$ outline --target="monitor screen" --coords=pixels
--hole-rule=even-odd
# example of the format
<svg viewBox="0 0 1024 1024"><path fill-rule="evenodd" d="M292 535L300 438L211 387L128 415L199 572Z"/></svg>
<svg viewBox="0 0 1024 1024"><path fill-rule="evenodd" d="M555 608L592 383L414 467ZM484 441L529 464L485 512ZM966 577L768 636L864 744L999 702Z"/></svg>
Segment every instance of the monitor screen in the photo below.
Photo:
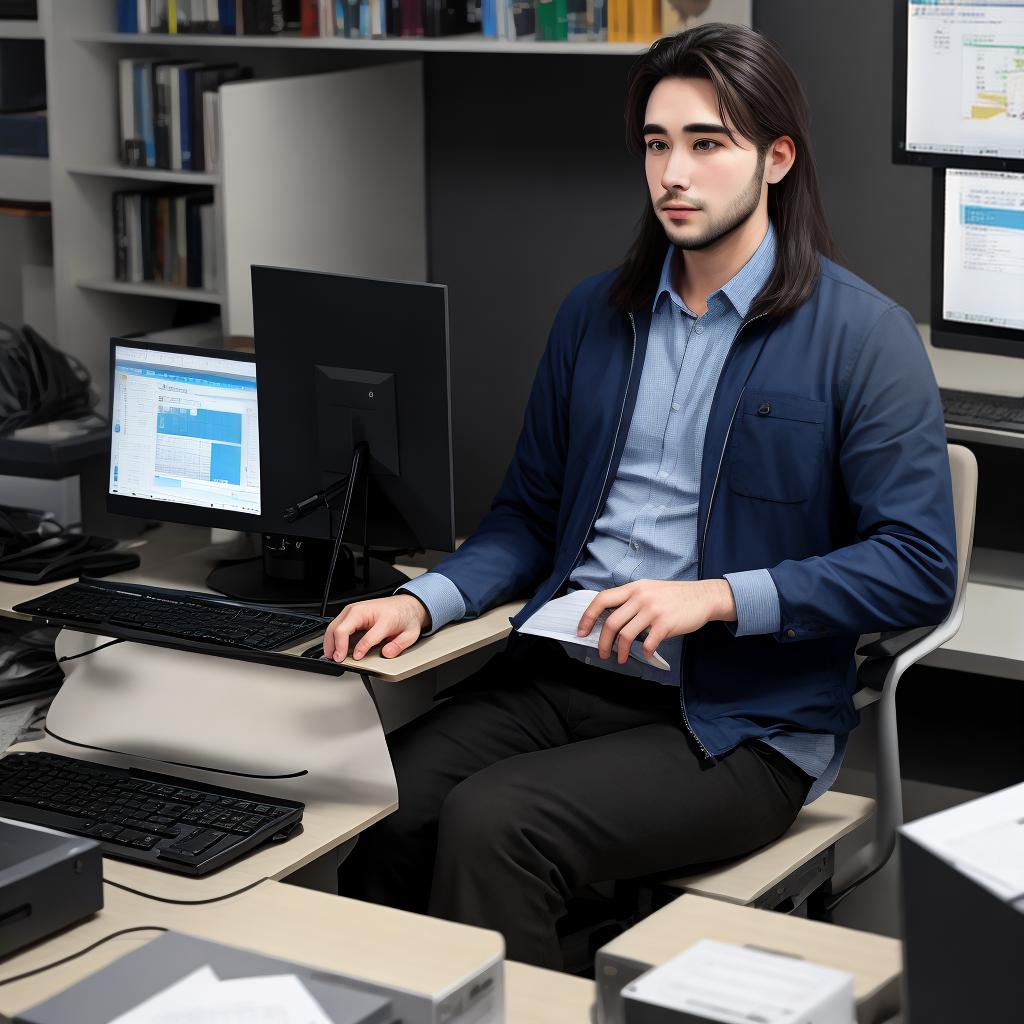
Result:
<svg viewBox="0 0 1024 1024"><path fill-rule="evenodd" d="M989 350L1024 356L1024 174L1012 172L951 169L935 173L942 176L935 203L937 208L935 249L940 251L939 264L935 269L934 280L937 294L933 295L933 334L937 326L947 334L1004 341L1004 345Z"/></svg>
<svg viewBox="0 0 1024 1024"><path fill-rule="evenodd" d="M254 356L215 351L148 345L127 340L112 343L111 452L108 487L111 510L153 515L152 503L160 503L156 517L215 526L250 520L254 530L261 511L260 470L256 367Z"/></svg>
<svg viewBox="0 0 1024 1024"><path fill-rule="evenodd" d="M897 0L894 159L939 166L997 167L1024 171L1024 0Z"/></svg>

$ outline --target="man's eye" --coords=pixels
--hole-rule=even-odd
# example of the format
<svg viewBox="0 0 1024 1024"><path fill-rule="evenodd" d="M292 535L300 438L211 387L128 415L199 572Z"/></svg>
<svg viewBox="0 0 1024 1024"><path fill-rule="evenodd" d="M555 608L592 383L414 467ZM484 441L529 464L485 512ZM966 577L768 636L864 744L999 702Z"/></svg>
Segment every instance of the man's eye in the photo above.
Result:
<svg viewBox="0 0 1024 1024"><path fill-rule="evenodd" d="M661 140L651 140L647 142L647 148L654 152L663 152L668 148L665 142Z"/></svg>
<svg viewBox="0 0 1024 1024"><path fill-rule="evenodd" d="M720 144L712 140L703 139L696 142L695 141L694 148L698 148L700 152L710 152ZM700 147L704 147L705 145L712 148L699 148Z"/></svg>

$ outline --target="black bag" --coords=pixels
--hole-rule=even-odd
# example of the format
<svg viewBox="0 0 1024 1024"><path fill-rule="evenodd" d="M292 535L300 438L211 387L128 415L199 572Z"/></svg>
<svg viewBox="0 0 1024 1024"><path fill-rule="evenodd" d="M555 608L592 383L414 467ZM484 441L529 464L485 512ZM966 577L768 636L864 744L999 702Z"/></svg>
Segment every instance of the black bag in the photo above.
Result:
<svg viewBox="0 0 1024 1024"><path fill-rule="evenodd" d="M0 323L0 436L22 427L85 415L95 405L98 397L90 388L90 374L78 360L53 348L27 324L20 332L8 325Z"/></svg>

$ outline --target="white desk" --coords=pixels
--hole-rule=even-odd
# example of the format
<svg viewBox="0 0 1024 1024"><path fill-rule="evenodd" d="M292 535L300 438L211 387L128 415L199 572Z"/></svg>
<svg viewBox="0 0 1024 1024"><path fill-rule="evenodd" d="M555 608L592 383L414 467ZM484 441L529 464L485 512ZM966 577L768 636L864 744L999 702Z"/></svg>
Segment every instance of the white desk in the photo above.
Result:
<svg viewBox="0 0 1024 1024"><path fill-rule="evenodd" d="M957 635L941 648L924 659L924 664L1024 681L1024 632L1020 625L1024 620L1024 555L976 548L967 593L964 621ZM930 327L918 324L919 330L940 387L1019 397L1024 395L1024 359L937 348L930 345ZM950 440L1024 449L1024 434L947 424L947 435Z"/></svg>
<svg viewBox="0 0 1024 1024"><path fill-rule="evenodd" d="M349 972L372 981L430 992L443 992L484 961L502 954L503 942L498 933L267 881L246 894L210 906L188 907L160 904L106 887L104 910L87 921L0 964L0 980L52 962L84 948L104 936L128 927L157 925L205 938L339 972ZM594 984L578 978L507 961L505 975L507 1024L589 1024ZM156 932L139 932L116 938L83 957L10 986L0 987L0 1016L13 1015L53 995L156 937Z"/></svg>

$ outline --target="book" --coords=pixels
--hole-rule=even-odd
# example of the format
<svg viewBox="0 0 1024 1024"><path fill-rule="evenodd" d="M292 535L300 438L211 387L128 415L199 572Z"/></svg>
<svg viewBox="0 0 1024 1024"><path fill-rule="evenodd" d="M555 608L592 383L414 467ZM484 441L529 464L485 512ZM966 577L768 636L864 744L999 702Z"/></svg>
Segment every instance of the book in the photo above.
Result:
<svg viewBox="0 0 1024 1024"><path fill-rule="evenodd" d="M218 11L219 31L225 35L232 35L236 34L236 11L235 0L218 0Z"/></svg>
<svg viewBox="0 0 1024 1024"><path fill-rule="evenodd" d="M322 26L322 19L323 0L301 0L300 18L301 16L300 31L301 37L317 37L323 35Z"/></svg>
<svg viewBox="0 0 1024 1024"><path fill-rule="evenodd" d="M588 636L579 638L577 631L582 616L598 592L589 590L578 590L548 602L519 627L518 632L525 634L551 638L564 643L574 644L594 649L598 647L601 630L609 611L600 616ZM631 644L630 657L636 661L668 672L672 666L656 651L649 660L643 652L642 642L638 639Z"/></svg>
<svg viewBox="0 0 1024 1024"><path fill-rule="evenodd" d="M661 0L631 0L633 16L632 37L635 41L644 42L651 42L661 34Z"/></svg>
<svg viewBox="0 0 1024 1024"><path fill-rule="evenodd" d="M117 0L117 31L121 33L130 33L134 34L139 32L138 13L138 5L137 0Z"/></svg>
<svg viewBox="0 0 1024 1024"><path fill-rule="evenodd" d="M172 284L184 288L187 284L187 197L183 194L179 194L174 197L174 219L175 249L172 273Z"/></svg>
<svg viewBox="0 0 1024 1024"><path fill-rule="evenodd" d="M243 0L244 24L244 33L248 35L266 35L277 34L283 31L285 27L284 9L283 0Z"/></svg>
<svg viewBox="0 0 1024 1024"><path fill-rule="evenodd" d="M215 173L219 165L219 105L220 99L219 92L211 90L203 93L203 128L204 150L204 170Z"/></svg>
<svg viewBox="0 0 1024 1024"><path fill-rule="evenodd" d="M114 276L116 281L127 281L129 272L128 263L128 232L126 218L126 191L116 191L112 195L114 228Z"/></svg>
<svg viewBox="0 0 1024 1024"><path fill-rule="evenodd" d="M132 166L157 167L153 111L151 66L153 61L135 61L133 67L133 81L135 128L136 137L142 140L142 162Z"/></svg>
<svg viewBox="0 0 1024 1024"><path fill-rule="evenodd" d="M217 291L218 283L216 249L215 205L211 202L199 205L200 217L202 280L201 285L205 291Z"/></svg>
<svg viewBox="0 0 1024 1024"><path fill-rule="evenodd" d="M118 61L119 73L119 100L120 114L121 160L124 165L132 167L139 166L144 158L141 139L136 132L134 69L134 61L128 57Z"/></svg>
<svg viewBox="0 0 1024 1024"><path fill-rule="evenodd" d="M401 36L406 37L422 37L424 34L422 16L422 9L420 0L400 0Z"/></svg>

